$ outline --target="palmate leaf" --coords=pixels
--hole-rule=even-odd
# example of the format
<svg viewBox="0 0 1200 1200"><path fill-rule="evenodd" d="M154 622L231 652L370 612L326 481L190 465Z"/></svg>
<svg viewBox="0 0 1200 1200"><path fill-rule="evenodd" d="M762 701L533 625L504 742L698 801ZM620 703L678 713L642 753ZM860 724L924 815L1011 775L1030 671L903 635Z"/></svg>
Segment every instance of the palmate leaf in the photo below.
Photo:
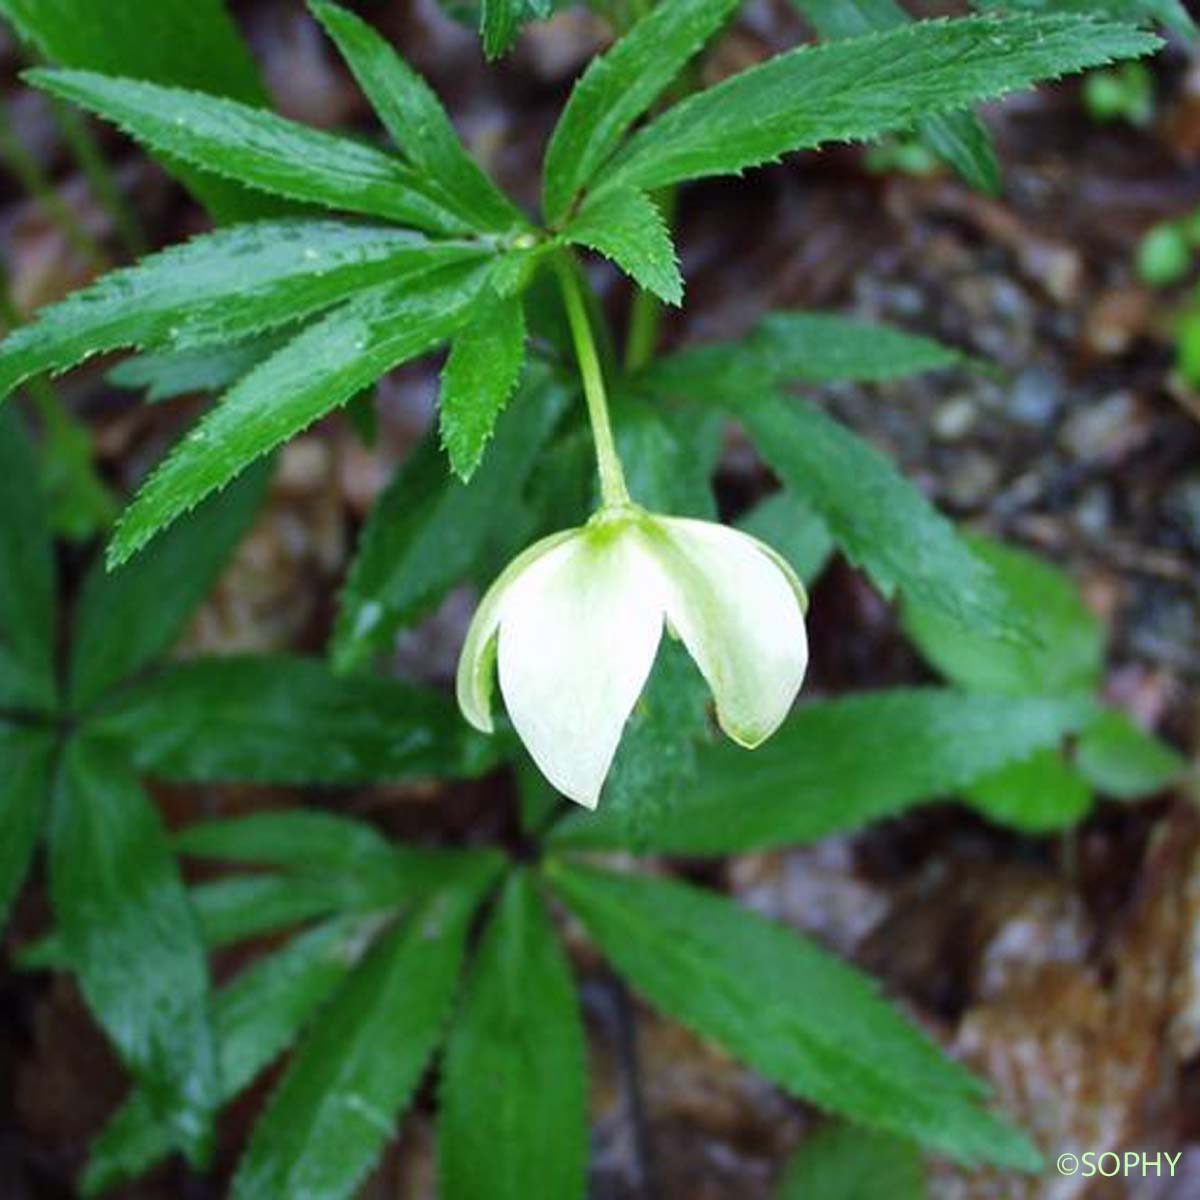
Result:
<svg viewBox="0 0 1200 1200"><path fill-rule="evenodd" d="M447 1046L442 1076L438 1133L439 1194L443 1200L524 1200L539 1195L561 1200L581 1200L585 1190L587 1147L586 1094L586 1047L574 981L534 879L525 871L512 874L482 941Z"/></svg>
<svg viewBox="0 0 1200 1200"><path fill-rule="evenodd" d="M50 734L0 721L0 930L5 925L9 909L25 878L41 828L49 796L56 741Z"/></svg>
<svg viewBox="0 0 1200 1200"><path fill-rule="evenodd" d="M712 1040L790 1092L861 1123L913 1139L966 1164L988 1162L1012 1168L1037 1170L1039 1155L1025 1138L981 1107L986 1089L883 1001L873 981L826 954L813 943L718 896L689 885L552 861L547 868L553 885L617 969L655 1008Z"/></svg>
<svg viewBox="0 0 1200 1200"><path fill-rule="evenodd" d="M439 190L430 187L423 175L397 158L360 143L305 126L231 100L127 78L114 78L85 71L35 69L24 74L27 81L61 98L76 103L111 122L151 149L265 192L334 209L381 217L431 232L452 236L471 232L470 226L446 207Z"/></svg>
<svg viewBox="0 0 1200 1200"><path fill-rule="evenodd" d="M849 559L864 568L885 597L897 591L982 638L1028 640L1021 610L1014 607L984 560L980 559L947 519L874 448L815 407L761 391L730 407L743 423L760 454L790 489L816 509Z"/></svg>
<svg viewBox="0 0 1200 1200"><path fill-rule="evenodd" d="M442 105L428 85L377 32L356 15L332 3L316 0L309 6L337 46L392 139L412 164L441 186L445 203L474 228L501 232L527 227L527 221L464 149Z"/></svg>
<svg viewBox="0 0 1200 1200"><path fill-rule="evenodd" d="M518 382L525 359L525 318L520 296L501 298L488 288L475 303L466 326L455 336L441 377L439 400L440 439L449 457L453 471L465 482L470 480L479 465L498 418Z"/></svg>
<svg viewBox="0 0 1200 1200"><path fill-rule="evenodd" d="M122 693L92 718L89 728L125 744L139 769L157 778L183 782L241 781L280 784L347 784L396 779L473 775L490 768L497 752L493 742L474 734L463 724L450 700L439 693L390 679L367 677L350 679L334 676L322 661L275 655L199 659L169 667L160 675Z"/></svg>
<svg viewBox="0 0 1200 1200"><path fill-rule="evenodd" d="M1195 37L1197 27L1183 0L974 0L974 7L981 10L1005 10L1013 12L1053 13L1103 17L1109 19L1143 23L1157 22L1185 37Z"/></svg>
<svg viewBox="0 0 1200 1200"><path fill-rule="evenodd" d="M298 1034L340 986L367 946L374 918L349 916L333 919L300 934L281 949L258 960L216 993L213 1005L213 1021L217 1041L221 1103L228 1103L247 1087L275 1058L290 1046ZM171 1145L143 1092L135 1090L94 1142L80 1182L84 1196L97 1196L120 1182L142 1173L170 1154Z"/></svg>
<svg viewBox="0 0 1200 1200"><path fill-rule="evenodd" d="M94 1014L142 1088L153 1112L168 1128L171 1141L200 1162L209 1150L212 1118L219 1101L216 1061L208 1013L208 980L200 933L158 815L120 755L107 745L85 736L73 739L66 749L54 803L50 835L50 890L65 955Z"/></svg>
<svg viewBox="0 0 1200 1200"><path fill-rule="evenodd" d="M65 300L42 310L35 321L18 329L0 345L0 397L32 375L66 369L99 352L128 347L175 350L230 342L322 311L373 285L416 279L439 266L483 257L485 249L469 242L436 243L409 231L323 220L292 220L244 224L201 237L147 258L136 266L114 272Z"/></svg>
<svg viewBox="0 0 1200 1200"><path fill-rule="evenodd" d="M99 6L92 0L0 0L0 13L9 19L25 41L34 46L47 60L63 66L143 79L231 97L251 105L267 105L268 95L246 45L221 0L158 0L150 7L141 0L110 0ZM164 155L162 164L186 184L219 221L251 220L279 207L278 202L226 180L194 170Z"/></svg>
<svg viewBox="0 0 1200 1200"><path fill-rule="evenodd" d="M486 279L486 267L465 265L444 268L413 281L379 285L359 294L306 330L238 382L175 448L144 485L121 519L107 553L110 567L119 566L165 526L232 479L249 464L348 400L389 370L428 351L455 332Z"/></svg>
<svg viewBox="0 0 1200 1200"><path fill-rule="evenodd" d="M783 154L835 141L863 139L911 127L921 118L999 96L1035 82L1153 52L1161 43L1156 37L1122 25L1064 17L974 17L948 21L922 21L896 30L790 51L682 101L635 134L604 171L600 186L632 186L651 191L684 180L734 173L778 159Z"/></svg>
<svg viewBox="0 0 1200 1200"><path fill-rule="evenodd" d="M852 830L915 805L949 795L1041 748L1056 747L1064 736L1085 726L1095 716L1096 705L1088 699L1007 698L930 688L890 690L812 704L790 716L768 743L749 753L724 740L702 749L696 781L671 807L657 807L641 826L642 852L696 855L717 855L818 840L831 833ZM574 849L627 849L626 823L601 811L588 819L568 818L550 834L551 843Z"/></svg>
<svg viewBox="0 0 1200 1200"><path fill-rule="evenodd" d="M1000 167L987 129L973 112L954 112L926 118L918 126L926 144L955 169L963 179L979 190L991 194L998 192L1001 184ZM853 37L903 26L912 19L896 0L792 0L793 4L812 24L823 39L830 40Z"/></svg>
<svg viewBox="0 0 1200 1200"><path fill-rule="evenodd" d="M610 259L641 286L669 304L680 305L683 297L683 283L671 235L658 208L646 194L632 188L613 188L587 201L562 232L566 240L599 252Z"/></svg>
<svg viewBox="0 0 1200 1200"><path fill-rule="evenodd" d="M68 699L77 710L93 705L107 689L138 673L170 648L211 588L260 509L270 477L269 465L259 463L228 489L199 506L168 531L148 551L117 572L106 572L102 560L95 563L83 583L74 616Z"/></svg>
<svg viewBox="0 0 1200 1200"><path fill-rule="evenodd" d="M486 546L499 527L513 519L506 501L519 492L540 452L567 405L570 393L554 372L540 362L529 361L519 389L497 424L494 439L480 468L467 485L448 477L434 437L430 436L414 450L372 509L344 592L333 641L332 656L338 670L359 666L372 650L385 644L397 629L422 617L477 566Z"/></svg>
<svg viewBox="0 0 1200 1200"><path fill-rule="evenodd" d="M1013 695L1091 693L1100 685L1105 633L1099 621L1086 608L1072 579L1053 565L1023 550L972 534L966 538L973 554L992 569L997 586L1004 592L1008 608L1021 614L1033 638L1020 644L983 636L948 618L942 610L907 598L903 610L904 629L925 658L954 684L970 690Z"/></svg>
<svg viewBox="0 0 1200 1200"><path fill-rule="evenodd" d="M480 33L486 58L493 61L510 50L525 23L532 20L543 20L548 18L553 10L552 0L480 0Z"/></svg>
<svg viewBox="0 0 1200 1200"><path fill-rule="evenodd" d="M878 1200L885 1196L892 1200L925 1200L928 1195L920 1153L913 1144L901 1138L841 1123L826 1126L805 1140L792 1158L774 1195L774 1200Z"/></svg>
<svg viewBox="0 0 1200 1200"><path fill-rule="evenodd" d="M52 546L34 447L19 414L13 409L0 411L0 551L0 709L52 709L56 698L54 659L56 611Z"/></svg>
<svg viewBox="0 0 1200 1200"><path fill-rule="evenodd" d="M382 937L336 995L295 1056L255 1130L235 1178L232 1193L235 1200L274 1200L283 1195L329 1200L350 1196L392 1132L394 1123L414 1091L434 1050L453 999L471 919L495 871L445 889Z"/></svg>
<svg viewBox="0 0 1200 1200"><path fill-rule="evenodd" d="M707 40L718 30L736 7L736 0L665 0L646 15L605 54L594 59L577 82L553 132L546 154L543 175L543 205L546 221L555 226L564 220L575 197L593 180L635 120L645 113Z"/></svg>

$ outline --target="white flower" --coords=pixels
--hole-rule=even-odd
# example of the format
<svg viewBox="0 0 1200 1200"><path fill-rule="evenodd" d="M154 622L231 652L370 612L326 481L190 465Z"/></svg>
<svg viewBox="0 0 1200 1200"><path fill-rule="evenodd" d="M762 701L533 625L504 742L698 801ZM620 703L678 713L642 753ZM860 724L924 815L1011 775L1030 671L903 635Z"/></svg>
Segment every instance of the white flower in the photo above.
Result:
<svg viewBox="0 0 1200 1200"><path fill-rule="evenodd" d="M652 668L664 624L683 641L714 694L719 725L734 741L752 749L771 735L786 715L802 683L807 663L804 589L792 570L776 552L752 537L715 523L653 515L630 504L603 508L584 527L556 533L534 544L510 563L486 594L470 627L458 667L457 697L465 717L479 730L490 733L492 676L495 665L511 721L540 769L564 795L594 809L627 720Z"/></svg>

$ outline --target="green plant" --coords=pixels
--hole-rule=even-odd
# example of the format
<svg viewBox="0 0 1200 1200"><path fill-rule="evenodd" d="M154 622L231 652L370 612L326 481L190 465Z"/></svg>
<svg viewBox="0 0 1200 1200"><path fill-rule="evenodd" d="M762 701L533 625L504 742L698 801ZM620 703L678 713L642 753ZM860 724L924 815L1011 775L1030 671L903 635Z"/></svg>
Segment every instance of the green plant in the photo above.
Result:
<svg viewBox="0 0 1200 1200"><path fill-rule="evenodd" d="M1028 563L964 537L878 451L789 388L972 365L932 340L827 314L774 313L741 340L655 358L658 304L679 304L684 288L667 220L672 190L694 179L735 174L796 150L912 129L982 187L998 182L985 132L963 108L1039 80L1152 52L1158 40L1128 24L1051 13L909 23L893 4L802 4L830 44L798 49L685 96L680 73L734 13L733 0L667 0L639 18L579 79L546 150L541 222L520 211L467 155L434 94L365 22L330 3L313 4L399 152L297 126L267 111L237 52L216 79L189 80L195 46L169 81L120 77L47 6L4 0L33 41L75 69L33 71L32 82L121 126L164 159L227 225L99 280L0 343L0 392L111 350L138 349L119 377L156 395L227 389L139 490L82 597L70 671L54 682L48 549L35 520L12 523L0 617L14 682L2 703L22 852L7 875L12 892L30 855L42 798L54 787L50 874L59 930L25 961L73 970L131 1070L138 1089L95 1146L84 1189L96 1192L180 1147L202 1162L213 1113L294 1043L298 1046L240 1162L235 1197L349 1196L374 1160L447 1032L440 1097L441 1185L448 1198L582 1195L586 1146L582 1036L574 990L545 896L565 904L634 989L799 1097L963 1161L1034 1169L1035 1149L986 1107L986 1090L880 999L870 981L792 933L698 887L584 861L594 851L707 856L809 840L951 793L1022 829L1078 820L1081 778L1125 797L1147 793L1178 774L1178 761L1095 702L1099 639L1064 583L1050 611L1028 600ZM567 814L508 734L484 743L453 716L445 700L356 670L466 578L486 583L521 546L601 513L639 535L673 527L639 509L712 523L720 431L736 418L784 487L743 522L784 580L812 578L835 546L904 610L915 641L956 686L873 693L803 706L755 753L708 740L707 684L675 644L623 690L600 812ZM370 515L344 592L330 650L334 668L287 659L190 662L140 675L166 649L250 516L270 451L398 366L447 344L438 426L404 463ZM184 891L166 838L136 778L333 784L419 773L467 776L503 762L520 770L522 853L394 846L365 824L302 810L190 827L175 839L179 854L265 868ZM606 255L639 287L622 365L577 253ZM221 944L303 927L215 994L210 1019L200 943ZM727 717L730 677L770 659L771 642L721 658L664 603ZM216 6L166 5L145 36L170 42L171 21L197 20L202 45L224 47L231 32ZM527 10L484 5L484 25L501 48ZM136 31L119 20L93 38L136 56ZM0 479L36 512L36 486L13 470ZM780 687L779 718L799 685L793 657ZM18 465L29 453L11 414L6 444ZM722 721L751 743L770 730L734 720ZM1010 770L1039 772L1015 801ZM491 641L465 664L485 680ZM537 754L543 746L514 710L512 722ZM138 866L106 871L120 853Z"/></svg>

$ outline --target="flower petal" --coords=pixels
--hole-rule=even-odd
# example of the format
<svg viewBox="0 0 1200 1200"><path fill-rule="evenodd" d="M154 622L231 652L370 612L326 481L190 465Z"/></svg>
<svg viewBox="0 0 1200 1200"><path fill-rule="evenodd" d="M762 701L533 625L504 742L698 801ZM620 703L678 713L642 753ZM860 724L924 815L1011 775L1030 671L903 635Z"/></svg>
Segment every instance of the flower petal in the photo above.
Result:
<svg viewBox="0 0 1200 1200"><path fill-rule="evenodd" d="M511 561L485 593L470 624L457 667L456 693L459 706L465 718L476 728L485 733L492 734L491 700L493 673L496 654L496 635L508 591L525 569L556 547L580 531L572 529L553 534L536 542Z"/></svg>
<svg viewBox="0 0 1200 1200"><path fill-rule="evenodd" d="M735 742L753 748L770 736L786 716L804 678L808 656L802 596L793 572L783 570L755 539L727 527L706 521L657 517L643 523L645 545L661 568L667 619L696 662L714 694L720 726Z"/></svg>
<svg viewBox="0 0 1200 1200"><path fill-rule="evenodd" d="M574 801L594 809L626 722L650 672L661 635L663 620L662 600L654 570L639 551L638 539L628 536L628 525L589 530L551 551L514 581L505 599L499 632L499 677L509 716L536 763L553 785Z"/></svg>

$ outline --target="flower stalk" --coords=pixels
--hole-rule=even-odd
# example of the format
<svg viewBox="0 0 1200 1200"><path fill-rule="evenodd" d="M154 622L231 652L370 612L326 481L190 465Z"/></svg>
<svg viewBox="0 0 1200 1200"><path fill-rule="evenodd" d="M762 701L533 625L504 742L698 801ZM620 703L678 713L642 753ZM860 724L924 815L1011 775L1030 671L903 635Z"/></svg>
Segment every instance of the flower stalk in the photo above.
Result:
<svg viewBox="0 0 1200 1200"><path fill-rule="evenodd" d="M608 409L606 389L590 321L588 317L576 263L565 254L558 257L555 264L578 362L595 446L603 506L620 507L631 503L616 445Z"/></svg>

